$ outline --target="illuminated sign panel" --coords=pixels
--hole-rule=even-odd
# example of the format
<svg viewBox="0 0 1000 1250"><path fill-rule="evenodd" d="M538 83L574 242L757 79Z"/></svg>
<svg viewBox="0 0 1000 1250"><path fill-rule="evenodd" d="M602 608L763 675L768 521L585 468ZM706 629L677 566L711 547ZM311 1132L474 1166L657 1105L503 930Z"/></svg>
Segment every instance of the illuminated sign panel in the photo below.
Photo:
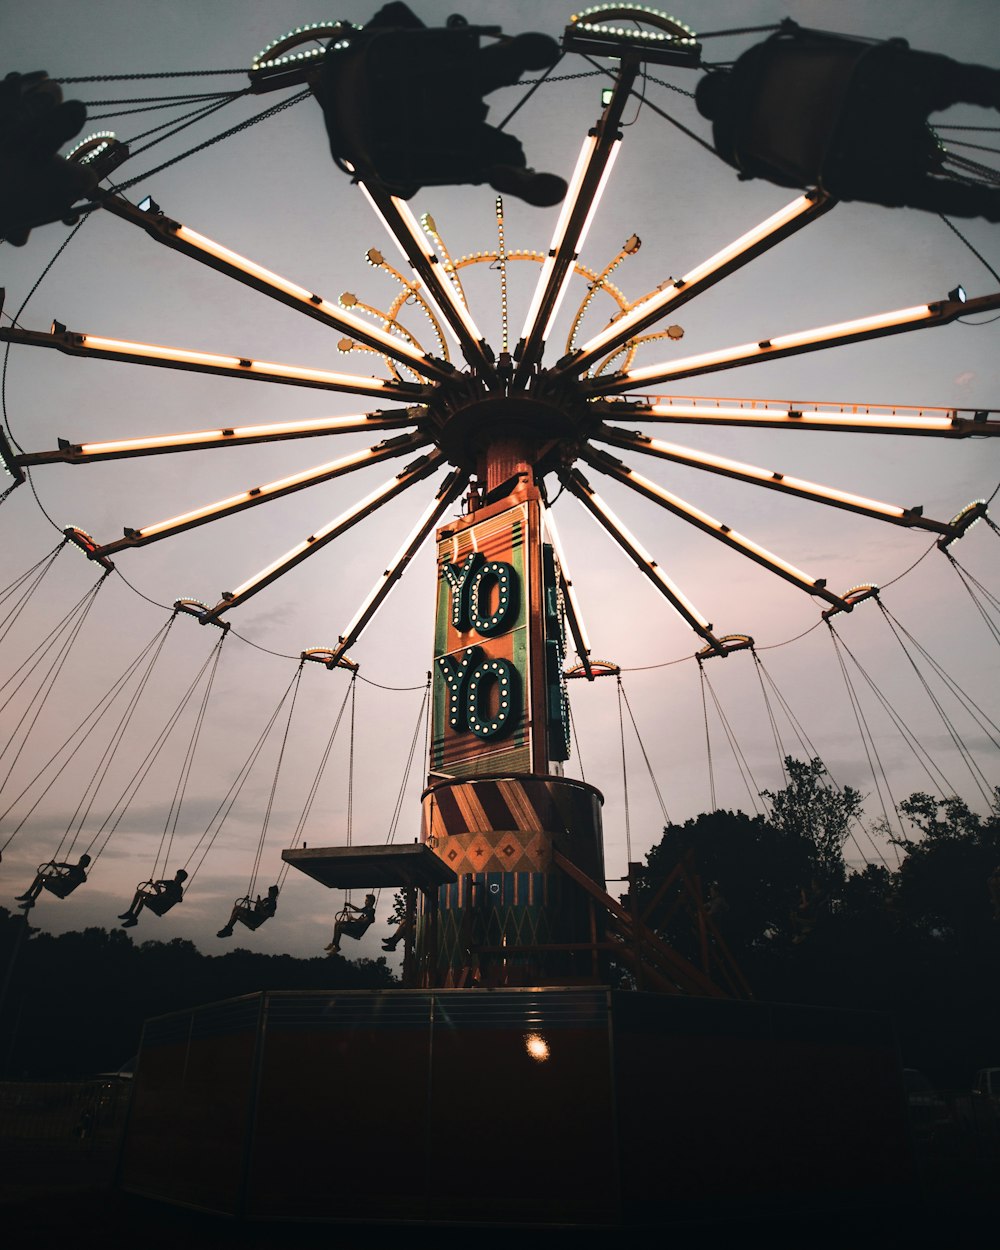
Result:
<svg viewBox="0 0 1000 1250"><path fill-rule="evenodd" d="M460 778L494 772L532 772L530 697L531 649L529 625L532 606L529 529L531 503L521 502L481 521L441 531L438 543L438 592L435 636L433 722L430 765L432 770Z"/></svg>

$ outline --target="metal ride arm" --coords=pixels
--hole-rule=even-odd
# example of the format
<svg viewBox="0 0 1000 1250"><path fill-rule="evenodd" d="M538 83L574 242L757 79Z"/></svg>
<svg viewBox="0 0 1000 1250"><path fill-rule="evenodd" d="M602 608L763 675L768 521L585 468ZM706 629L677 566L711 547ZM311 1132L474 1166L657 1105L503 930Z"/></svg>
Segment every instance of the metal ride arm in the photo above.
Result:
<svg viewBox="0 0 1000 1250"><path fill-rule="evenodd" d="M819 192L813 191L798 198L725 248L678 279L668 282L660 293L636 306L615 320L576 351L566 356L558 363L554 372L581 373L601 358L612 353L665 315L681 306L827 212L837 202Z"/></svg>
<svg viewBox="0 0 1000 1250"><path fill-rule="evenodd" d="M591 395L619 393L635 389L645 383L657 384L668 381L876 338L947 323L958 317L1000 309L1000 292L992 295L965 300L951 298L855 320L774 337L681 359L640 368L608 377L581 379L580 386L584 392Z"/></svg>
<svg viewBox="0 0 1000 1250"><path fill-rule="evenodd" d="M202 623L217 621L221 614L239 605L414 484L430 475L444 461L443 453L435 449L405 467L398 475L372 492L353 507L311 535L283 556L249 579L232 592L224 592L219 602L202 616Z"/></svg>
<svg viewBox="0 0 1000 1250"><path fill-rule="evenodd" d="M582 458L595 469L607 474L691 524L800 588L843 609L843 600L826 589L826 579L813 577L641 475L632 470L622 462L604 452L584 452Z"/></svg>
<svg viewBox="0 0 1000 1250"><path fill-rule="evenodd" d="M310 419L294 422L268 424L89 443L72 443L61 438L57 450L24 454L14 457L18 465L27 466L51 463L83 464L112 459L260 443L341 433L353 434L395 430L421 423L426 410L419 406L410 409Z"/></svg>
<svg viewBox="0 0 1000 1250"><path fill-rule="evenodd" d="M428 387L409 383L393 382L274 362L256 361L250 358L198 352L185 349L102 337L68 330L55 321L49 334L6 327L0 328L0 340L32 346L54 348L67 354L105 359L276 383L281 383L390 399L418 401L431 393Z"/></svg>
<svg viewBox="0 0 1000 1250"><path fill-rule="evenodd" d="M101 200L107 211L144 230L154 239L308 316L352 337L429 379L438 380L453 375L454 367L413 347L403 339L321 297L169 218L152 201L148 209L137 208L120 197L109 194Z"/></svg>
<svg viewBox="0 0 1000 1250"><path fill-rule="evenodd" d="M726 458L650 438L645 435L604 425L594 432L593 438L598 441L697 468L850 511L903 526L925 529L947 535L952 529L950 524L923 517L921 507L903 508Z"/></svg>
<svg viewBox="0 0 1000 1250"><path fill-rule="evenodd" d="M97 555L109 555L127 548L142 546L287 495L325 481L332 480L364 467L406 454L428 444L430 440L419 433L409 433L312 469L259 486L253 487L237 495L209 504L172 518L135 529L126 528L124 538L96 548Z"/></svg>
<svg viewBox="0 0 1000 1250"><path fill-rule="evenodd" d="M639 67L637 59L621 61L618 77L611 99L598 122L585 141L577 162L523 328L521 339L514 354L518 364L514 382L523 387L538 363L573 270L573 264L582 247L612 169L621 141L618 127Z"/></svg>
<svg viewBox="0 0 1000 1250"><path fill-rule="evenodd" d="M995 410L876 405L861 403L805 403L790 407L754 399L715 399L708 397L654 397L641 402L615 401L594 401L587 410L606 418L686 425L705 425L816 430L835 432L919 435L957 438L1000 435L1000 420L989 420L989 414ZM967 417L959 416L964 410L974 415Z"/></svg>
<svg viewBox="0 0 1000 1250"><path fill-rule="evenodd" d="M599 497L579 470L572 468L561 470L559 475L564 487L574 494L671 605L687 624L714 649L719 649L720 645L713 632L713 626L680 591L610 509Z"/></svg>
<svg viewBox="0 0 1000 1250"><path fill-rule="evenodd" d="M447 325L470 367L488 382L496 380L492 352L453 283L445 274L438 258L405 200L392 195L374 179L367 181L358 176L357 183L377 216L407 262L424 285L421 294L442 322Z"/></svg>
<svg viewBox="0 0 1000 1250"><path fill-rule="evenodd" d="M551 506L546 502L544 515L546 528L558 562L560 579L564 600L566 618L580 664L588 681L593 681L595 677L590 658L591 648L572 580L569 574L564 553Z"/></svg>
<svg viewBox="0 0 1000 1250"><path fill-rule="evenodd" d="M468 475L460 470L455 470L442 482L434 499L414 527L352 620L339 637L337 646L332 650L329 662L331 667L341 662L348 648L356 642L364 629L377 612L394 585L402 576L407 566L452 502L457 499L468 483Z"/></svg>

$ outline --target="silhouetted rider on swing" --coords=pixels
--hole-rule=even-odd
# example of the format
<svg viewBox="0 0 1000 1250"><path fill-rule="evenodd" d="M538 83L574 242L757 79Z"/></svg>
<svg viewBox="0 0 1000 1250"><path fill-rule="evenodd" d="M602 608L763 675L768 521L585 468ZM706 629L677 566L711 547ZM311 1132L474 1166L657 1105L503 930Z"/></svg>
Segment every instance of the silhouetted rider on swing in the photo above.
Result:
<svg viewBox="0 0 1000 1250"><path fill-rule="evenodd" d="M528 169L521 142L485 121L489 108L482 98L500 86L516 83L526 70L546 69L557 61L561 52L555 39L539 33L524 34L479 47L480 30L467 25L461 17L450 18L447 30L427 28L403 2L382 7L361 31L328 48L324 66L312 89L323 109L332 155L342 169L352 165L363 178L371 172L391 193L407 200L425 185L488 184L497 191L511 194L539 207L561 202L568 186L559 176Z"/></svg>
<svg viewBox="0 0 1000 1250"><path fill-rule="evenodd" d="M360 908L346 901L342 910L336 920L332 940L324 949L331 953L340 953L340 940L344 935L359 940L375 921L376 896L370 893L365 896L365 904ZM356 918L351 919L348 913L356 913Z"/></svg>
<svg viewBox="0 0 1000 1250"><path fill-rule="evenodd" d="M258 894L254 903L251 904L249 895L237 900L227 923L217 933L218 938L225 938L233 935L235 923L239 922L254 931L262 924L276 914L279 887L275 884L269 887L267 895L263 898Z"/></svg>
<svg viewBox="0 0 1000 1250"><path fill-rule="evenodd" d="M183 884L188 875L185 869L179 869L173 879L165 879L146 881L139 884L131 904L125 913L118 914L123 923L122 927L132 927L138 923L138 916L144 908L148 908L159 916L181 901L183 896Z"/></svg>
<svg viewBox="0 0 1000 1250"><path fill-rule="evenodd" d="M730 70L714 70L698 82L695 99L700 113L712 121L716 152L745 178L761 178L783 186L807 188L817 186L836 198L1000 221L1000 187L961 181L943 171L944 150L927 120L929 114L962 102L1000 109L1000 70L959 63L942 55L911 50L904 38L878 43L803 29L787 19L776 34L741 55Z"/></svg>
<svg viewBox="0 0 1000 1250"><path fill-rule="evenodd" d="M57 156L58 149L82 129L86 116L85 106L77 100L63 101L60 85L49 79L43 70L27 74L9 73L0 83L0 236L16 246L25 245L32 227L57 221L75 225L79 215L73 213L70 205L94 189L98 180L94 171Z"/></svg>
<svg viewBox="0 0 1000 1250"><path fill-rule="evenodd" d="M16 898L24 911L30 911L43 888L60 898L64 898L87 879L87 868L91 862L91 857L84 853L76 864L52 861L40 865L33 882L26 892Z"/></svg>

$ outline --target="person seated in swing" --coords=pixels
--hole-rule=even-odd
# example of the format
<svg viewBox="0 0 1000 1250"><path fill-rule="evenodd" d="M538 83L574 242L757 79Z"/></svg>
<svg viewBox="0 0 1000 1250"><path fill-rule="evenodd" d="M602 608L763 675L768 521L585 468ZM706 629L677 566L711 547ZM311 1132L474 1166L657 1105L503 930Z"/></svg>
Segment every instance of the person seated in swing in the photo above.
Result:
<svg viewBox="0 0 1000 1250"><path fill-rule="evenodd" d="M137 924L139 915L145 906L160 916L183 899L183 884L188 875L185 869L179 869L173 878L147 881L140 883L128 910L117 917L123 922L122 927L131 927Z"/></svg>
<svg viewBox="0 0 1000 1250"><path fill-rule="evenodd" d="M458 15L449 19L447 28L427 28L405 3L386 3L363 28L330 45L311 90L321 106L334 162L346 172L375 177L392 194L408 200L424 185L486 184L541 208L561 202L568 186L560 176L528 169L524 149L516 137L486 123L488 108L482 97L502 86L515 84L526 70L548 69L560 58L559 44L549 36L536 32L501 39L479 48L480 32Z"/></svg>
<svg viewBox="0 0 1000 1250"><path fill-rule="evenodd" d="M86 870L92 860L88 854L83 854L76 864L52 861L40 865L33 882L26 892L16 897L22 909L26 911L31 909L43 888L53 893L60 898L64 898L87 879Z"/></svg>
<svg viewBox="0 0 1000 1250"><path fill-rule="evenodd" d="M255 930L267 920L274 916L276 912L279 888L276 884L269 887L266 897L262 898L258 893L255 903L250 903L249 895L237 900L233 907L229 920L217 934L220 939L232 936L236 922L242 923L251 930Z"/></svg>
<svg viewBox="0 0 1000 1250"><path fill-rule="evenodd" d="M340 940L343 935L359 940L375 921L375 912L376 896L370 893L365 896L364 906L359 908L350 903L345 903L341 913L336 920L332 941L324 949L331 953L340 953ZM348 912L356 913L356 918L349 918Z"/></svg>
<svg viewBox="0 0 1000 1250"><path fill-rule="evenodd" d="M415 932L416 924L416 914L407 914L401 919L390 936L382 940L382 950L387 951L395 951L399 943L405 939L408 933L412 936Z"/></svg>
<svg viewBox="0 0 1000 1250"><path fill-rule="evenodd" d="M696 84L695 103L701 115L712 122L716 154L739 171L740 179L762 178L783 187L819 188L836 198L1000 222L1000 187L951 177L942 166L947 153L928 122L929 115L962 102L1000 110L1000 69L958 62L939 54L912 50L901 37L880 42L804 29L787 18L777 33L743 53L729 69L712 70Z"/></svg>

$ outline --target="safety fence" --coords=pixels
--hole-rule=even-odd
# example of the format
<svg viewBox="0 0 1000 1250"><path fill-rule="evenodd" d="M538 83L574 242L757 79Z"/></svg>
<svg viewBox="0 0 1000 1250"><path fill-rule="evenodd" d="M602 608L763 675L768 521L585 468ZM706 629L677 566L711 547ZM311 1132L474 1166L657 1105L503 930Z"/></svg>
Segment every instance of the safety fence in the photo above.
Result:
<svg viewBox="0 0 1000 1250"><path fill-rule="evenodd" d="M14 1201L43 1192L76 1191L110 1186L114 1181L132 1089L130 1080L117 1077L75 1082L0 1082L0 1199Z"/></svg>

